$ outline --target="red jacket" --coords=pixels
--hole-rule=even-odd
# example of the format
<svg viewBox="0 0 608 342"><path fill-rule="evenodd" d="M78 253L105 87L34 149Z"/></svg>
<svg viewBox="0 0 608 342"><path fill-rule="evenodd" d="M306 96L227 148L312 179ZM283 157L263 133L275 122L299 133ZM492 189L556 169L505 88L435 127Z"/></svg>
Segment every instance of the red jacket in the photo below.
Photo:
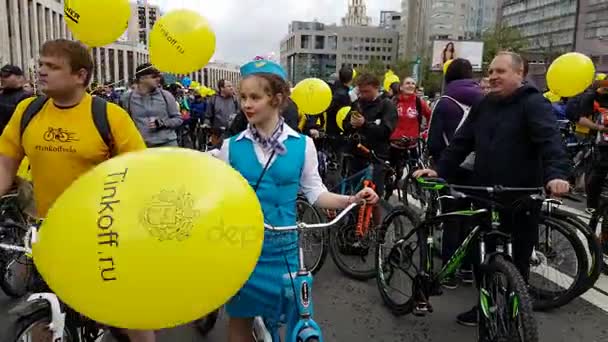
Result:
<svg viewBox="0 0 608 342"><path fill-rule="evenodd" d="M390 138L392 140L397 140L403 137L418 138L420 134L420 123L423 121L417 117L421 114L426 120L427 126L430 121L431 115L431 110L426 101L420 99L420 105L422 113L418 113L416 106L416 95L405 95L400 95L397 103L398 119L397 124Z"/></svg>

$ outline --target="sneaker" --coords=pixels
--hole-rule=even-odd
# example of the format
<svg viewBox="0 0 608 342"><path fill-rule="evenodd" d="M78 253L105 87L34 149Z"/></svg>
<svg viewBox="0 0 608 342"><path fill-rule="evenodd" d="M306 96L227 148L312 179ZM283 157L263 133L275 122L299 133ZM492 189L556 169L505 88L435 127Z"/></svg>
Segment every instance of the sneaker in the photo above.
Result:
<svg viewBox="0 0 608 342"><path fill-rule="evenodd" d="M442 281L441 284L444 288L452 290L457 289L459 285L458 280L458 279L454 277L449 277L451 278L447 278Z"/></svg>
<svg viewBox="0 0 608 342"><path fill-rule="evenodd" d="M461 280L464 284L473 284L474 282L474 276L473 271L469 270L461 270L458 275Z"/></svg>
<svg viewBox="0 0 608 342"><path fill-rule="evenodd" d="M458 324L469 327L476 327L478 324L478 310L476 306L471 309L471 310L464 313L458 315L456 320Z"/></svg>

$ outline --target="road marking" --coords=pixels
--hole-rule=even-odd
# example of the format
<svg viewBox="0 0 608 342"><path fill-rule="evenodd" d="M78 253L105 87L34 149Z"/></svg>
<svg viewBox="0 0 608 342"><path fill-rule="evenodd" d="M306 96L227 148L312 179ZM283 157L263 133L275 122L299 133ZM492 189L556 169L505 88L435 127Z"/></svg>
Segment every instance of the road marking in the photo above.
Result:
<svg viewBox="0 0 608 342"><path fill-rule="evenodd" d="M600 276L592 288L579 297L593 305L606 312L608 312L608 277L601 273ZM554 280L558 275L562 279L567 279L567 281L556 282L546 277L545 278L554 283L562 287L566 287L573 282L573 278L563 273L552 267L544 265L542 267L547 270L549 274L555 275ZM577 215L587 224L589 223L590 216L585 212L563 205L562 204L559 208L570 213ZM407 193L408 203L410 203L419 209L421 209L420 202ZM585 237L581 233L577 233L578 237L586 247L587 245ZM397 191L396 189L392 195L397 196ZM586 248L586 250L588 255L590 254ZM536 267L537 270L540 267Z"/></svg>

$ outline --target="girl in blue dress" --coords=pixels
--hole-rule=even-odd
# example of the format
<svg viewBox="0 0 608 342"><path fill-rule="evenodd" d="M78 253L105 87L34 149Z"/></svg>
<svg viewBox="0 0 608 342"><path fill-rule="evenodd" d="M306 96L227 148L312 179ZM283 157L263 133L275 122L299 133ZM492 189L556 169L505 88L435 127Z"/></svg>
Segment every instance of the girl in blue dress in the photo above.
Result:
<svg viewBox="0 0 608 342"><path fill-rule="evenodd" d="M296 201L298 192L302 192L310 203L322 208L341 209L361 199L373 204L379 199L373 190L365 189L354 196L344 196L328 192L319 175L316 149L312 139L296 132L284 123L280 113L288 98L290 90L286 80L286 74L279 64L263 60L250 62L241 68L240 103L249 123L246 130L225 141L216 156L225 161L242 174L255 190L262 207L265 222L274 226L287 226L296 224ZM290 324L297 313L295 308L281 308L279 304L284 275L297 270L298 258L297 233L274 232L266 231L261 255L254 271L245 285L225 306L229 316L229 342L252 342L252 321L255 316L261 316L272 322L286 321Z"/></svg>

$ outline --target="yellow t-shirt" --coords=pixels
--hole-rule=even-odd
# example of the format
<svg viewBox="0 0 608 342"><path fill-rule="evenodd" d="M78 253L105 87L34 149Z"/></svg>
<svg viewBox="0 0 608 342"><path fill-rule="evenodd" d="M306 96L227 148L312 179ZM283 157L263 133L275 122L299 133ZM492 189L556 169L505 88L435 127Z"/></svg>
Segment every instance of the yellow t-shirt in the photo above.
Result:
<svg viewBox="0 0 608 342"><path fill-rule="evenodd" d="M38 216L45 217L51 205L71 183L81 175L110 157L110 152L99 133L93 121L92 108L92 97L88 93L77 106L64 109L56 107L52 100L48 101L38 114L34 116L21 138L21 120L24 111L34 98L22 101L18 106L0 138L0 154L14 159L19 162L27 155L31 166L32 178ZM107 109L107 116L114 142L115 155L145 149L146 145L129 115L117 105L108 102Z"/></svg>

